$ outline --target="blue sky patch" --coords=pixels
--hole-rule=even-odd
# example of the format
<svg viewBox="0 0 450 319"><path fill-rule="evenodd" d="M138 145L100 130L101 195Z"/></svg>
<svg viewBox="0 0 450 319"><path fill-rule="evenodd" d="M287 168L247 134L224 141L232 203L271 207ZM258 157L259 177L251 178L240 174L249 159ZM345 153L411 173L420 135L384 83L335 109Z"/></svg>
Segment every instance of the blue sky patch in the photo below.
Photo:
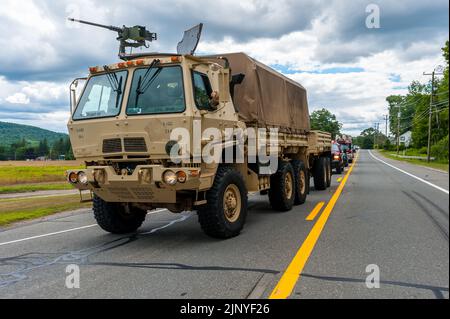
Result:
<svg viewBox="0 0 450 319"><path fill-rule="evenodd" d="M356 73L360 73L365 71L363 68L359 67L340 67L328 68L320 70L309 71L299 70L295 70L285 65L273 64L275 65L271 65L271 67L284 74L308 73L311 74L335 74Z"/></svg>
<svg viewBox="0 0 450 319"><path fill-rule="evenodd" d="M395 83L401 82L401 76L398 74L393 73L391 74L390 75L389 80L392 82L397 82Z"/></svg>

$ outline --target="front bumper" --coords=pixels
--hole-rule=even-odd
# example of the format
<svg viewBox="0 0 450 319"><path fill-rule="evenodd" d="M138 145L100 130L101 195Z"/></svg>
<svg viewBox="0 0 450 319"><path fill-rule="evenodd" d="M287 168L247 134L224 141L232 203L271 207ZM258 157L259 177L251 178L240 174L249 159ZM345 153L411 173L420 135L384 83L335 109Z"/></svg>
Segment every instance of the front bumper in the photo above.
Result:
<svg viewBox="0 0 450 319"><path fill-rule="evenodd" d="M177 192L188 190L201 190L203 184L200 175L200 168L189 168L185 167L179 168L167 168L160 165L138 165L131 174L118 175L112 166L95 166L84 169L76 170L70 170L66 172L67 176L74 172L78 174L80 172L84 172L87 177L87 183L73 183L69 181L74 187L80 190L90 190L105 201L112 202L145 203L177 203ZM178 183L173 186L169 186L163 182L163 173L168 170L176 172L182 171L186 173L187 178L184 183Z"/></svg>

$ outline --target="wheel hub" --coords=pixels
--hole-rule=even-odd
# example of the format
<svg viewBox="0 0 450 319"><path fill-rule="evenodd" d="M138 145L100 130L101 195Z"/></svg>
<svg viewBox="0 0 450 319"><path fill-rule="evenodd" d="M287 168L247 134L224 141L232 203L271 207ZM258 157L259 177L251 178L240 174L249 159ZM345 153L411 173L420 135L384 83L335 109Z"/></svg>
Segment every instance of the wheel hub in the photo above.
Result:
<svg viewBox="0 0 450 319"><path fill-rule="evenodd" d="M235 222L239 217L240 216L241 204L241 198L239 190L236 185L229 185L226 189L224 193L223 207L225 216L227 220L231 222Z"/></svg>
<svg viewBox="0 0 450 319"><path fill-rule="evenodd" d="M300 171L300 183L299 187L300 185L301 194L304 194L306 191L306 180L305 173L302 171Z"/></svg>
<svg viewBox="0 0 450 319"><path fill-rule="evenodd" d="M289 173L287 173L285 177L285 194L288 199L289 199L292 197L293 189L293 182L292 175Z"/></svg>

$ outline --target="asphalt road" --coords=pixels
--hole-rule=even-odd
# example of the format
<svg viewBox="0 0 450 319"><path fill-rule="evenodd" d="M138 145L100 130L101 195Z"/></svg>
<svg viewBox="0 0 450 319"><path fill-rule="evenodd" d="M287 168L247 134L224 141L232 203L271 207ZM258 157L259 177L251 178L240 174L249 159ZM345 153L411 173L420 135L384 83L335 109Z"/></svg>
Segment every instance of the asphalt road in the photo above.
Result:
<svg viewBox="0 0 450 319"><path fill-rule="evenodd" d="M308 258L298 280L296 276L290 298L449 298L449 243L448 239L449 213L448 174L389 160L363 150L348 179L341 175L334 175L331 189L324 191L311 191L307 203L286 213L271 212L267 197L256 195L250 196L250 210L246 227L239 237L223 241L211 239L201 232L195 213L172 214L162 210L151 212L137 234L119 236L105 233L96 225L90 209L66 213L35 222L0 231L0 298L267 298L284 276L286 268L293 262L298 251L306 246L319 221L326 222ZM80 288L70 289L66 288L66 266L76 264L80 269ZM368 289L366 282L368 265L375 265L379 269L380 281L379 288ZM306 221L307 217L319 202L325 202L324 208L314 220ZM333 196L340 186L340 182L345 184L340 195ZM330 206L329 218L321 214ZM332 197L337 198L335 205L331 208ZM397 166L401 171L388 165Z"/></svg>

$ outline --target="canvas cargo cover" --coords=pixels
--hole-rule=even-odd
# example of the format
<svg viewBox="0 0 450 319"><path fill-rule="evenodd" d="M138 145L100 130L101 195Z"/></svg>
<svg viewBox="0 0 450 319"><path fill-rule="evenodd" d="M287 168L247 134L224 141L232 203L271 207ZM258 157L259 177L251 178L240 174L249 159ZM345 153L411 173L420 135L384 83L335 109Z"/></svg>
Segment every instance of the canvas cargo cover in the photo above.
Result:
<svg viewBox="0 0 450 319"><path fill-rule="evenodd" d="M255 60L244 53L231 53L218 55L227 58L230 64L232 75L241 73L246 74L242 84L236 85L234 91L234 103L239 113L241 120L250 125L257 125L260 127L279 127L281 131L298 132L305 132L310 130L309 114L306 89L298 83L284 76L278 72ZM223 62L214 61L223 65Z"/></svg>

